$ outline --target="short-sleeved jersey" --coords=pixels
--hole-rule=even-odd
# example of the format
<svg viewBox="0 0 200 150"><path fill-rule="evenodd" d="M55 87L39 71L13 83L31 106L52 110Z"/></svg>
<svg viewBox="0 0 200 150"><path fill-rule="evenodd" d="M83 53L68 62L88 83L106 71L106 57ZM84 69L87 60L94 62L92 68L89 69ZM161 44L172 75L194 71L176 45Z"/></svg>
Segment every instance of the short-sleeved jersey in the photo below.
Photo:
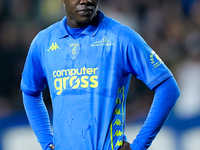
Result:
<svg viewBox="0 0 200 150"><path fill-rule="evenodd" d="M116 150L122 146L124 135L126 97L128 92L130 79L132 75L141 80L151 89L152 89L160 83L173 75L158 56L135 31L106 16L100 11L98 11L98 16L95 22L90 25L75 39L68 33L66 26L67 17L65 17L59 22L42 31L36 36L31 45L26 61L22 77L21 88L23 92L30 94L40 93L48 85L52 99L53 109L53 125L54 143L57 150L69 149L84 150L92 150L96 149L101 150Z"/></svg>

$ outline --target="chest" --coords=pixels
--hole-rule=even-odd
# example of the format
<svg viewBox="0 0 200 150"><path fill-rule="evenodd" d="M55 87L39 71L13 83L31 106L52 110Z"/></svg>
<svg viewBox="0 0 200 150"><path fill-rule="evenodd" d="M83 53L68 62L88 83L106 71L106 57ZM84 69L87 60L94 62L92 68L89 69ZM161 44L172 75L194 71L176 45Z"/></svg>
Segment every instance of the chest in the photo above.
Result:
<svg viewBox="0 0 200 150"><path fill-rule="evenodd" d="M45 54L43 58L45 63L44 62L44 66L47 77L48 82L50 87L54 90L57 95L59 95L65 91L72 91L69 89L81 89L78 91L86 91L83 89L95 89L99 87L104 87L109 84L116 81L121 78L122 74L121 68L122 64L119 57L121 57L119 46L116 39L106 36L107 35L98 38L90 37L80 38L75 40L73 39L66 38L55 41L51 41L47 43Z"/></svg>
<svg viewBox="0 0 200 150"><path fill-rule="evenodd" d="M98 37L100 38L90 37L86 36L86 37L75 39L69 38L65 38L54 41L53 40L49 41L45 48L43 48L47 50L44 53L44 58L45 66L48 70L49 71L53 71L56 69L72 69L85 67L89 68L93 68L103 66L101 67L107 66L112 63L117 63L117 58L118 60L119 54L118 44L115 38L109 37L109 38L105 35L106 36Z"/></svg>

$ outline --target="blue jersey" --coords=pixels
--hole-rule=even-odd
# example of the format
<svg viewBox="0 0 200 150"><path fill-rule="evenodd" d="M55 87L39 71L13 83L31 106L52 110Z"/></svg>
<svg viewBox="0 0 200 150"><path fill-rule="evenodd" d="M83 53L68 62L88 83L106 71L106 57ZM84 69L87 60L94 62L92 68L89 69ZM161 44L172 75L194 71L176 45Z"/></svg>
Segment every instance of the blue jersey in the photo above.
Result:
<svg viewBox="0 0 200 150"><path fill-rule="evenodd" d="M158 56L135 31L106 16L99 10L97 20L90 25L75 39L70 35L66 27L66 17L61 21L40 32L35 38L32 43L28 54L22 77L21 88L24 93L34 94L42 92L44 88L48 85L52 99L53 111L53 137L56 150L70 149L83 150L81 149L94 150L117 150L122 146L124 138L125 114L126 97L128 92L130 79L132 75L141 80L151 89L152 89L160 83L173 75Z"/></svg>

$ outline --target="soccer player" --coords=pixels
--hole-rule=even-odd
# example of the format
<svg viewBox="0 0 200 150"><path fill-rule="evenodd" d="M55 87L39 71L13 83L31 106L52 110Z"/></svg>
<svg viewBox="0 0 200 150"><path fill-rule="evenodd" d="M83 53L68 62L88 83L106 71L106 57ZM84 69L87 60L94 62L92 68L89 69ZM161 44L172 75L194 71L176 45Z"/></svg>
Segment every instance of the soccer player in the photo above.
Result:
<svg viewBox="0 0 200 150"><path fill-rule="evenodd" d="M43 150L48 150L52 149L59 150L144 150L148 148L165 122L179 95L179 90L175 79L170 71L159 57L136 32L114 20L105 16L98 8L99 0L62 0L65 7L66 15L61 21L56 23L39 33L32 42L27 57L22 76L21 87L23 94L23 100L26 112L31 126ZM147 118L143 126L135 139L129 143L124 135L126 98L128 91L131 75L141 80L151 89L155 91L154 100ZM50 128L50 124L47 111L43 101L42 90L48 85L52 101L53 111L53 134Z"/></svg>

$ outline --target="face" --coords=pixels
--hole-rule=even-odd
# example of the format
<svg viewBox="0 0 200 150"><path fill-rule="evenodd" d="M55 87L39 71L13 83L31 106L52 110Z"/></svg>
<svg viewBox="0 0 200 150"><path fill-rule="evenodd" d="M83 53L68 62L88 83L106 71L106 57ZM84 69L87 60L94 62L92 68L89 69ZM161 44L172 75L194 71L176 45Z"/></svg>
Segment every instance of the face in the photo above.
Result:
<svg viewBox="0 0 200 150"><path fill-rule="evenodd" d="M67 18L67 23L70 27L75 28L77 28L85 26L89 24L95 16L97 12L97 10L98 4L100 0L62 0L62 1L64 5Z"/></svg>

